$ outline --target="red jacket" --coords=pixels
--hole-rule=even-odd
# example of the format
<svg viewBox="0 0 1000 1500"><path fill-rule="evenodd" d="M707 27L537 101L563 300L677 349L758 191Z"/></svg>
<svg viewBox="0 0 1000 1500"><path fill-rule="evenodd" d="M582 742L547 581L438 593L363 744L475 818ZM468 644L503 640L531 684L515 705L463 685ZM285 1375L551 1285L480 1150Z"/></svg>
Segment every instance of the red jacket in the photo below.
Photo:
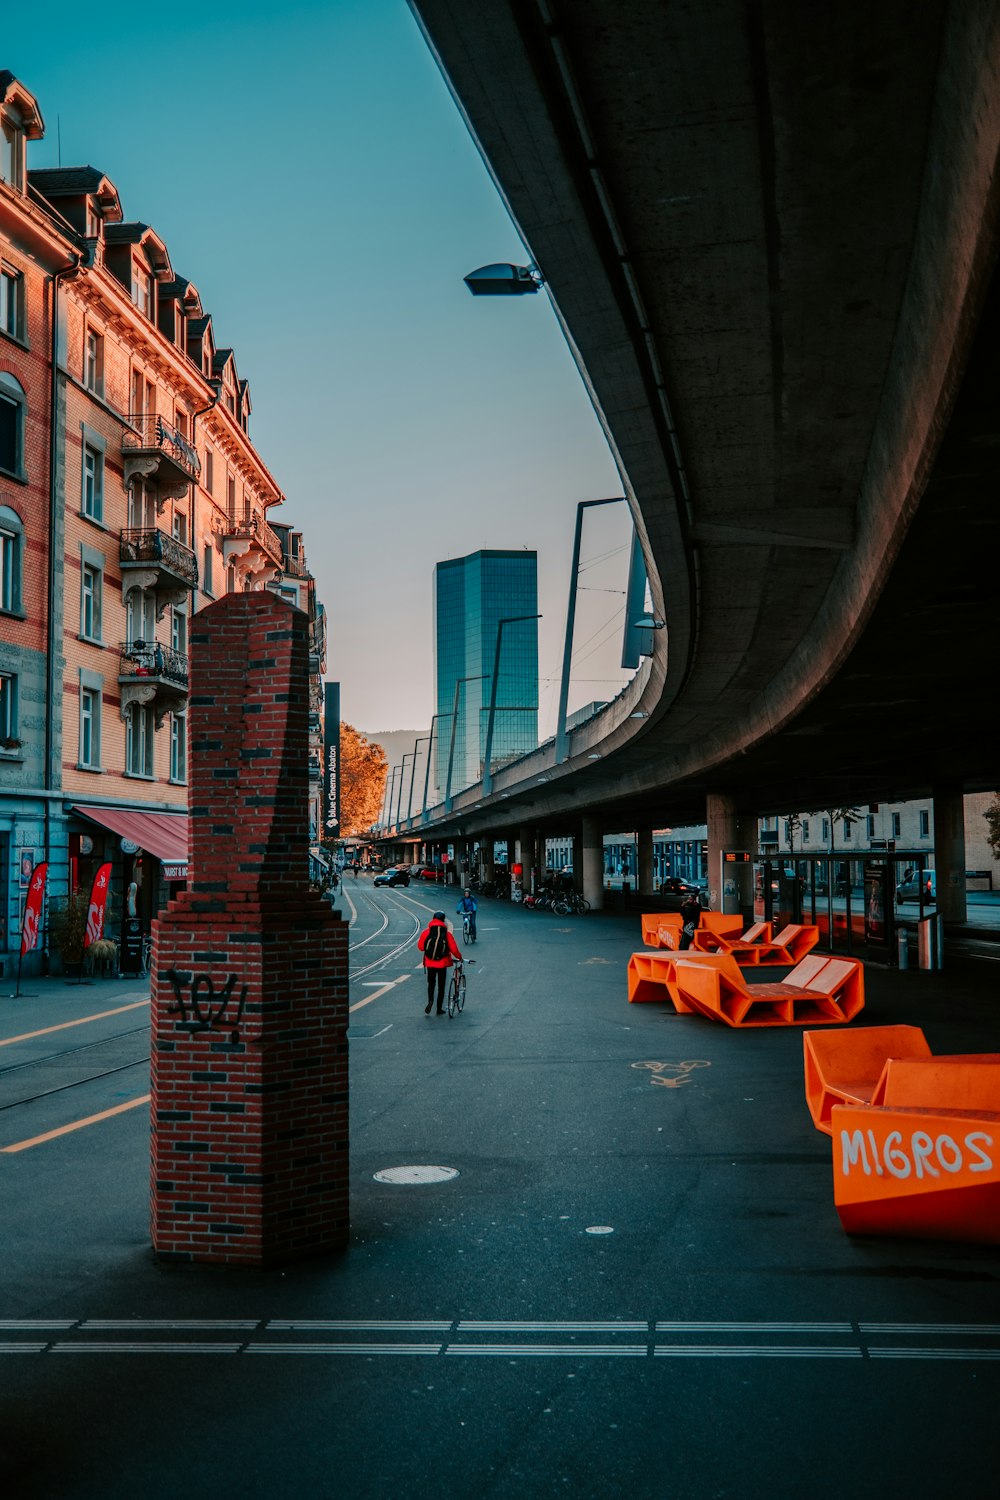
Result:
<svg viewBox="0 0 1000 1500"><path fill-rule="evenodd" d="M447 933L448 943L448 951L443 959L432 960L424 956L424 966L433 969L438 969L450 967L456 959L461 961L463 957L452 934L444 922L432 920L421 934L418 940L418 948L423 953L432 927L443 927Z"/></svg>

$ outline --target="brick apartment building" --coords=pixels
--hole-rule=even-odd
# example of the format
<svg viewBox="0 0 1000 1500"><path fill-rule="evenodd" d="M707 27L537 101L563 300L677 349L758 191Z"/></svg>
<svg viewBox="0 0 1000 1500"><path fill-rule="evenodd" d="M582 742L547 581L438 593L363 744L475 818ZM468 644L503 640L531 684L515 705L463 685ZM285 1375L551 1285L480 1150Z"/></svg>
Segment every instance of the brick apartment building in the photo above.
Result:
<svg viewBox="0 0 1000 1500"><path fill-rule="evenodd" d="M249 438L250 392L231 348L220 347L196 286L175 271L166 244L148 224L126 221L114 182L94 167L29 170L26 146L45 132L38 102L14 75L0 70L0 803L0 964L17 962L23 895L32 865L49 860L49 904L85 888L102 861L112 860L112 910L120 916L130 899L143 928L184 881L186 862L188 635L191 614L224 592L270 587L310 614L311 753L320 762L325 617L306 565L302 534L268 519L285 498ZM24 962L26 973L46 960L39 952Z"/></svg>

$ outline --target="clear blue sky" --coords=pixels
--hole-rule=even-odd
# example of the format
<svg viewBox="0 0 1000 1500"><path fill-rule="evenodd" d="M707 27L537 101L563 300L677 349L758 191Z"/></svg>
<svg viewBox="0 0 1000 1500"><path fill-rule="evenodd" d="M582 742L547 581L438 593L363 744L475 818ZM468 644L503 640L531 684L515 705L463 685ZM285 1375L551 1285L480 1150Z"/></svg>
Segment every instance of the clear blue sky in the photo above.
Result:
<svg viewBox="0 0 1000 1500"><path fill-rule="evenodd" d="M151 223L165 240L176 272L196 283L221 345L231 345L254 402L250 435L288 499L275 518L299 526L330 622L328 676L342 681L343 716L366 730L427 727L433 710L432 571L436 561L485 547L531 547L539 551L541 734L554 728L576 501L621 493L619 479L546 297L473 299L461 278L481 263L525 260L524 251L404 0L303 0L278 7L247 2L173 11L112 1L84 9L58 0L50 6L5 8L1 61L38 97L48 134L28 151L30 168L74 164L98 166L117 184L126 218ZM617 692L629 522L623 505L590 513L583 556L588 565L578 621L573 707Z"/></svg>

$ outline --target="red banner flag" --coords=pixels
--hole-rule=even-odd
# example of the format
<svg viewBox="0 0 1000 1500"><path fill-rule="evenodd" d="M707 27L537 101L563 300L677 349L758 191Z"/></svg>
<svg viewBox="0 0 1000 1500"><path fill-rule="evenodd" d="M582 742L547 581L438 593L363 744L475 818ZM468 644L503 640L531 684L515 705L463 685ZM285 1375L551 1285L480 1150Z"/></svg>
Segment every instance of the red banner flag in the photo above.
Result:
<svg viewBox="0 0 1000 1500"><path fill-rule="evenodd" d="M105 863L98 869L93 883L87 917L84 939L84 952L93 943L101 939L103 932L105 912L112 867L110 863Z"/></svg>
<svg viewBox="0 0 1000 1500"><path fill-rule="evenodd" d="M22 955L33 950L38 940L48 865L46 861L35 867L32 873L26 898L22 924L21 947L20 951Z"/></svg>

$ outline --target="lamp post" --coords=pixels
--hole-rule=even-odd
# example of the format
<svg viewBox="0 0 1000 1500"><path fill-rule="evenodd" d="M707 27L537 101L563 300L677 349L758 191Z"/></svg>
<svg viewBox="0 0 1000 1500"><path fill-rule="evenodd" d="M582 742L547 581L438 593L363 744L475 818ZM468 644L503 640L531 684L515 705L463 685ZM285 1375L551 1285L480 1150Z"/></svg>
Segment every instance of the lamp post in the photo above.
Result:
<svg viewBox="0 0 1000 1500"><path fill-rule="evenodd" d="M412 757L412 752L404 754L400 769L399 788L397 799L396 811L396 815L393 821L394 826L398 826L401 810L403 785L405 778L405 773L406 761Z"/></svg>
<svg viewBox="0 0 1000 1500"><path fill-rule="evenodd" d="M408 803L407 823L409 824L412 819L412 802L418 746L428 740L428 737L419 737L414 741L413 760L413 764L411 768L411 776ZM429 750L428 752L428 767L429 765Z"/></svg>
<svg viewBox="0 0 1000 1500"><path fill-rule="evenodd" d="M434 729L437 721L442 715L436 714L432 716L430 729L425 776L421 817L426 817L430 774L434 737Z"/></svg>
<svg viewBox="0 0 1000 1500"><path fill-rule="evenodd" d="M610 497L603 499L578 502L575 527L563 662L555 743L555 762L559 763L568 757L568 738L566 723L570 682L572 650L584 510L591 507L623 502L625 497Z"/></svg>
<svg viewBox="0 0 1000 1500"><path fill-rule="evenodd" d="M446 783L445 807L446 811L450 811L452 806L452 798L451 791L457 728L458 709L461 686L469 681L485 681L485 674L455 679L455 690L452 715L452 722Z"/></svg>
<svg viewBox="0 0 1000 1500"><path fill-rule="evenodd" d="M386 818L385 827L391 826L392 817L393 799L397 774L399 770L399 766L394 766L391 770L391 775L387 779Z"/></svg>
<svg viewBox="0 0 1000 1500"><path fill-rule="evenodd" d="M541 614L501 618L498 622L496 643L493 668L482 781L483 796L490 794L492 786L491 757L502 642L503 629L506 624L541 619Z"/></svg>
<svg viewBox="0 0 1000 1500"><path fill-rule="evenodd" d="M387 767L387 772L384 789L383 802L380 816L379 825L381 827L387 826L386 819L390 788L390 777Z"/></svg>

